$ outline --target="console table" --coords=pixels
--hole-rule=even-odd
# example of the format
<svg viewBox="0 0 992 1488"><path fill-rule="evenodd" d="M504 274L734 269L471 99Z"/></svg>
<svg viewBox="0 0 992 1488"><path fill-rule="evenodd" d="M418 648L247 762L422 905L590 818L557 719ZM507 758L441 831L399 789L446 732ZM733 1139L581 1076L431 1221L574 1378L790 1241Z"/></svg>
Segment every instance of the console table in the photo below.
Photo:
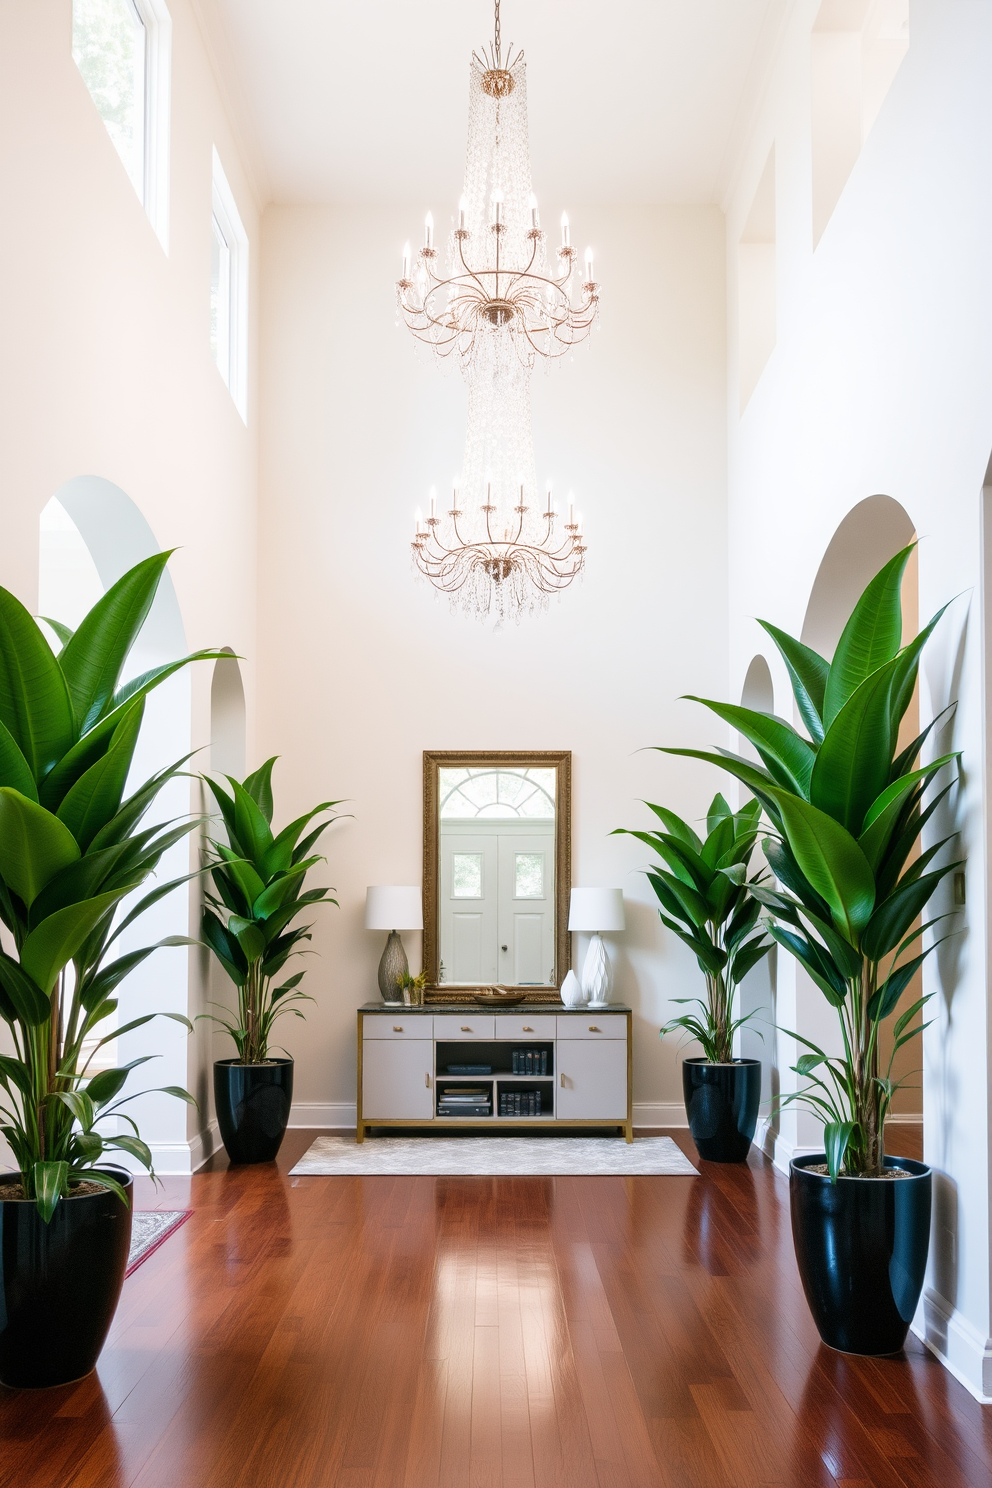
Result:
<svg viewBox="0 0 992 1488"><path fill-rule="evenodd" d="M486 1129L492 1133L515 1128L613 1127L622 1129L627 1141L632 1142L632 1016L630 1008L615 1003L604 1009L554 1007L543 1004L492 1010L476 1004L388 1008L381 1003L369 1003L358 1010L357 1142L372 1126ZM485 1091L493 1114L466 1116L441 1114L438 1107L446 1090L455 1093L468 1087ZM516 1092L527 1096L540 1115L499 1114ZM513 1074L514 1053L528 1055L541 1073ZM490 1074L450 1074L449 1066L460 1064L489 1065Z"/></svg>

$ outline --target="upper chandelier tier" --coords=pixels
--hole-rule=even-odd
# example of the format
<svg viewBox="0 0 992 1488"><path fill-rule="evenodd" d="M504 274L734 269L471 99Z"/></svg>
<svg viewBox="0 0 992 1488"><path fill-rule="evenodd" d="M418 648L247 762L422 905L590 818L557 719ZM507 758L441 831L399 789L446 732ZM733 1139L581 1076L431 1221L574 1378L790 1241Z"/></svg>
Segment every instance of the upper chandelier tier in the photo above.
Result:
<svg viewBox="0 0 992 1488"><path fill-rule="evenodd" d="M471 59L468 140L464 193L459 204L458 224L448 235L445 267L441 263L431 214L426 218L424 243L413 266L409 244L404 248L402 276L397 285L399 309L410 331L443 358L455 354L465 367L475 361L483 343L497 337L511 344L522 363L532 368L537 356L555 360L584 339L598 316L599 293L589 250L580 271L566 216L562 215L561 242L549 266L547 245L531 183L527 117L526 70L523 54L501 49L498 12L495 43Z"/></svg>

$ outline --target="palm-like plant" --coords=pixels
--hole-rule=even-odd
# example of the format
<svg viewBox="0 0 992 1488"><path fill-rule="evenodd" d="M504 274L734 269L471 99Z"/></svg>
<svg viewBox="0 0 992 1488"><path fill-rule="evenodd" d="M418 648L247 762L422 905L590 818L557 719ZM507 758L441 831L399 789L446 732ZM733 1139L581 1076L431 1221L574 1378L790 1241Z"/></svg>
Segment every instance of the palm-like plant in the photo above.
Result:
<svg viewBox="0 0 992 1488"><path fill-rule="evenodd" d="M108 1148L127 1152L151 1170L151 1153L117 1100L132 1068L146 1060L88 1075L95 1049L151 1020L144 1014L96 1042L90 1053L99 1025L117 1011L116 989L125 976L158 947L152 945L106 961L113 942L143 911L186 879L163 884L146 893L116 925L114 915L123 897L144 885L167 849L193 829L194 821L138 829L163 785L181 770L185 759L161 771L125 799L125 787L148 693L182 666L222 653L202 650L118 685L126 659L146 617L170 554L164 552L131 568L93 607L74 632L50 621L63 644L57 655L36 622L12 593L0 588L0 917L12 937L15 955L0 950L0 1016L11 1031L15 1053L0 1055L0 1127L17 1161L26 1198L34 1198L46 1222L70 1186L85 1178L124 1194L112 1176L94 1168ZM103 1117L121 1117L133 1133L107 1136L98 1129ZM190 1101L187 1091L168 1086L168 1092ZM170 937L158 945L189 942Z"/></svg>
<svg viewBox="0 0 992 1488"><path fill-rule="evenodd" d="M228 842L211 841L210 875L217 894L208 894L202 922L203 938L239 991L236 1018L223 1013L215 1018L232 1034L241 1064L258 1064L266 1059L273 1023L286 1012L302 1017L299 1003L314 1000L298 989L304 973L299 971L274 988L273 982L291 956L300 953L301 942L310 940L310 924L294 925L294 921L319 903L338 904L329 888L304 889L306 874L323 858L309 852L336 816L330 816L306 833L314 819L340 802L323 802L295 820L276 835L272 830L273 801L271 779L275 756L242 782L227 776L230 793L213 780L206 779L223 816Z"/></svg>
<svg viewBox="0 0 992 1488"><path fill-rule="evenodd" d="M835 1057L796 1034L806 1049L793 1070L809 1082L793 1096L824 1119L825 1150L832 1180L843 1166L849 1175L876 1177L884 1170L884 1121L898 1083L891 1077L894 1054L927 1026L920 1020L928 997L918 998L896 1016L904 993L931 949L913 950L923 934L947 916L913 927L941 882L959 863L930 866L950 838L939 840L914 857L921 833L954 781L924 805L924 795L941 771L960 757L949 753L918 769L917 760L936 719L901 751L898 744L900 726L913 696L921 652L944 611L940 610L912 641L902 647L901 582L912 545L893 557L868 585L847 622L831 662L767 622L760 622L777 646L788 669L806 737L776 715L696 698L748 739L762 759L760 767L729 751L665 750L708 760L739 778L762 803L776 835L764 843L766 857L779 882L779 889L751 888L771 912L770 934L799 961L839 1015L844 1054ZM882 1022L895 1016L892 1055L884 1072L880 1067L879 1039Z"/></svg>
<svg viewBox="0 0 992 1488"><path fill-rule="evenodd" d="M707 812L707 837L703 842L689 825L669 809L646 802L667 830L661 832L619 829L615 832L634 836L652 848L665 864L644 870L661 905L660 918L695 954L706 981L706 999L674 999L679 1003L696 1004L700 1014L683 1014L670 1020L660 1031L664 1035L679 1030L698 1040L709 1063L732 1063L734 1033L751 1016L733 1017L736 990L745 975L769 952L772 942L761 933L754 934L761 906L750 894L758 880L747 881L747 871L758 833L761 803L752 799L735 814L722 795L716 794Z"/></svg>

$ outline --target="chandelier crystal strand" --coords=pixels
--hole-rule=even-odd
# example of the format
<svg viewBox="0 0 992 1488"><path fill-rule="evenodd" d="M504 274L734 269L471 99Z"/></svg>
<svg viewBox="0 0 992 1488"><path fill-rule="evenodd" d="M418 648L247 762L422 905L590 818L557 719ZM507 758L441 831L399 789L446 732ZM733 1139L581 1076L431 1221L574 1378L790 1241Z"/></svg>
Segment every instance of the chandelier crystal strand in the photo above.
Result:
<svg viewBox="0 0 992 1488"><path fill-rule="evenodd" d="M415 565L455 606L498 623L546 607L550 595L563 591L582 570L585 551L580 519L560 520L550 496L538 493L531 426L530 378L537 356L553 361L586 336L598 313L598 290L587 254L585 281L576 286L576 257L563 216L562 243L551 267L531 183L527 118L526 69L522 52L502 51L497 0L495 42L470 61L468 142L464 191L447 247L447 276L442 278L430 215L415 270L405 251L403 275L397 287L400 310L411 332L443 358L455 355L468 384L468 416L463 464L446 517L439 516L433 495L428 518L419 518L412 546Z"/></svg>

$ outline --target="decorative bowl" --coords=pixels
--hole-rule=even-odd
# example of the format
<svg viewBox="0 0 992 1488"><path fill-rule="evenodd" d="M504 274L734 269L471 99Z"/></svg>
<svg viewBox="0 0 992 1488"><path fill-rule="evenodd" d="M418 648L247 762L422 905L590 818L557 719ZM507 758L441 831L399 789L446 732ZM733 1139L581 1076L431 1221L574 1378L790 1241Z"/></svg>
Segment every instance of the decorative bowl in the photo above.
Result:
<svg viewBox="0 0 992 1488"><path fill-rule="evenodd" d="M517 992L498 987L490 987L484 993L474 994L472 1000L477 1004L485 1006L512 1006L523 1002L528 994L521 992Z"/></svg>

